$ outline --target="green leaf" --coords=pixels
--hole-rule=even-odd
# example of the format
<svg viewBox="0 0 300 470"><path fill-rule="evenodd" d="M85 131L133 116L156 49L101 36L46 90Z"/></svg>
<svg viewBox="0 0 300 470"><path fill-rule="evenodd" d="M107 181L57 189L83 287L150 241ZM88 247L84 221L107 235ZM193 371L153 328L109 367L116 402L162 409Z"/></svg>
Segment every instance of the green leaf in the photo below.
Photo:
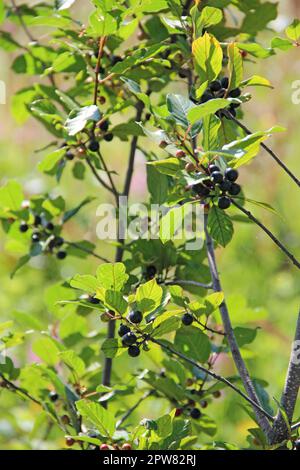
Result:
<svg viewBox="0 0 300 470"><path fill-rule="evenodd" d="M229 88L230 90L238 88L243 78L243 60L238 47L235 43L228 44L228 53L229 61L228 65L229 73Z"/></svg>
<svg viewBox="0 0 300 470"><path fill-rule="evenodd" d="M152 162L148 162L147 165L150 165L155 167L159 172L163 174L172 176L176 176L181 169L181 164L178 158L169 158L167 159L159 160Z"/></svg>
<svg viewBox="0 0 300 470"><path fill-rule="evenodd" d="M65 223L73 217L85 206L94 200L96 198L90 197L86 197L81 203L74 208L70 210L65 212L62 219L63 221L63 223Z"/></svg>
<svg viewBox="0 0 300 470"><path fill-rule="evenodd" d="M101 286L105 289L109 289L117 291L121 291L127 281L129 276L126 273L126 266L122 263L107 263L99 266L97 270L97 278Z"/></svg>
<svg viewBox="0 0 300 470"><path fill-rule="evenodd" d="M211 35L206 32L203 36L195 40L192 45L192 53L195 58L196 62L196 68L201 82L207 81L210 82L218 77L222 69L222 64L223 54L221 46L214 36Z"/></svg>
<svg viewBox="0 0 300 470"><path fill-rule="evenodd" d="M190 122L193 124L197 121L204 118L205 117L215 114L218 110L223 109L229 106L230 105L230 101L225 99L220 98L216 98L211 100L207 102L194 107L190 109L187 115Z"/></svg>
<svg viewBox="0 0 300 470"><path fill-rule="evenodd" d="M257 328L253 329L251 328L237 327L235 328L234 329L234 333L239 346L239 347L243 347L244 345L252 343L255 339L257 334Z"/></svg>
<svg viewBox="0 0 300 470"><path fill-rule="evenodd" d="M54 366L58 363L60 350L56 342L52 338L44 336L34 341L32 348L33 352L48 365Z"/></svg>
<svg viewBox="0 0 300 470"><path fill-rule="evenodd" d="M21 205L24 197L21 185L12 179L11 181L7 182L6 185L0 188L0 207L6 210L17 211L21 209Z"/></svg>
<svg viewBox="0 0 300 470"><path fill-rule="evenodd" d="M281 38L280 37L276 37L272 39L271 43L271 47L273 48L277 48L281 50L286 51L293 47L293 43L290 40Z"/></svg>
<svg viewBox="0 0 300 470"><path fill-rule="evenodd" d="M83 418L85 418L95 426L101 434L101 435L106 437L111 438L114 433L116 425L115 419L113 415L99 404L97 403L86 400L80 400L76 402L76 406L78 411Z"/></svg>
<svg viewBox="0 0 300 470"><path fill-rule="evenodd" d="M82 359L76 355L74 351L70 350L68 350L59 353L59 357L66 366L79 377L80 377L84 374L85 370L85 365Z"/></svg>
<svg viewBox="0 0 300 470"><path fill-rule="evenodd" d="M288 26L285 31L286 36L293 41L297 42L300 37L300 20L295 18L291 25Z"/></svg>
<svg viewBox="0 0 300 470"><path fill-rule="evenodd" d="M127 311L128 305L127 301L125 299L119 291L107 290L106 292L105 290L105 295L103 300L106 306L110 309L122 315ZM102 294L101 290L97 289L96 294L97 297L101 300L102 300Z"/></svg>
<svg viewBox="0 0 300 470"><path fill-rule="evenodd" d="M262 86L266 87L273 88L269 80L264 77L262 77L258 75L254 75L248 79L241 82L240 85L241 87L252 86Z"/></svg>
<svg viewBox="0 0 300 470"><path fill-rule="evenodd" d="M204 7L201 13L200 19L197 22L197 28L200 23L203 28L207 28L216 25L222 21L223 17L223 11L218 8L211 7L207 6L208 7Z"/></svg>
<svg viewBox="0 0 300 470"><path fill-rule="evenodd" d="M151 196L151 204L162 204L166 201L168 193L168 177L158 171L155 166L151 165L147 165L147 184L149 192Z"/></svg>
<svg viewBox="0 0 300 470"><path fill-rule="evenodd" d="M182 328L177 331L174 344L176 349L188 357L192 359L201 363L205 363L208 359L210 355L211 351L211 347L210 342L207 336L198 328L190 326L191 327Z"/></svg>
<svg viewBox="0 0 300 470"><path fill-rule="evenodd" d="M137 290L135 299L137 304L137 309L144 313L149 313L156 309L159 306L162 299L163 291L162 287L158 285L155 279L153 279L139 286Z"/></svg>
<svg viewBox="0 0 300 470"><path fill-rule="evenodd" d="M234 231L232 222L228 215L222 210L215 206L214 206L209 210L208 221L208 227L211 237L219 244L224 247L231 241Z"/></svg>
<svg viewBox="0 0 300 470"><path fill-rule="evenodd" d="M122 349L119 348L118 340L116 339L106 339L103 343L101 347L101 349L103 352L106 358L113 358L123 352Z"/></svg>
<svg viewBox="0 0 300 470"><path fill-rule="evenodd" d="M0 0L0 24L2 24L5 18L5 10L4 1L2 0Z"/></svg>
<svg viewBox="0 0 300 470"><path fill-rule="evenodd" d="M72 136L83 130L89 121L93 121L95 122L99 121L101 117L101 113L96 105L92 105L84 107L79 110L75 111L75 117L70 117L66 122L66 129L69 135Z"/></svg>
<svg viewBox="0 0 300 470"><path fill-rule="evenodd" d="M39 16L32 18L27 23L31 26L44 26L48 27L63 28L61 29L67 28L70 24L70 20L69 18L58 15L55 15L51 16Z"/></svg>
<svg viewBox="0 0 300 470"><path fill-rule="evenodd" d="M189 125L189 121L188 121L187 117L189 110L195 107L194 103L187 98L181 95L177 94L167 94L167 107L169 111L174 118L176 123L180 125L186 129Z"/></svg>
<svg viewBox="0 0 300 470"><path fill-rule="evenodd" d="M114 34L117 30L117 22L115 18L110 14L108 12L104 12L99 9L92 13L89 18L89 23L90 27L88 29L88 33L96 37L101 37L110 35Z"/></svg>
<svg viewBox="0 0 300 470"><path fill-rule="evenodd" d="M85 291L92 294L95 294L97 287L99 287L99 283L95 276L89 275L82 275L76 274L72 279L70 282L70 285L75 288L84 290Z"/></svg>
<svg viewBox="0 0 300 470"><path fill-rule="evenodd" d="M38 169L42 172L46 173L51 174L56 170L58 165L64 156L67 150L63 149L59 149L47 155L43 160L43 161L38 164Z"/></svg>

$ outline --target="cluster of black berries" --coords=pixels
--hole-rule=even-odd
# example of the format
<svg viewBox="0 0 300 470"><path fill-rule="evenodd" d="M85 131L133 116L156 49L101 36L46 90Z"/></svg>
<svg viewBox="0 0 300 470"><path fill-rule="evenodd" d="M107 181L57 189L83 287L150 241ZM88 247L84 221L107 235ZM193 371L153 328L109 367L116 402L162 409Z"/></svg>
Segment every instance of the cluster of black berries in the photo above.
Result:
<svg viewBox="0 0 300 470"><path fill-rule="evenodd" d="M131 331L131 328L127 325L121 324L118 331L118 335L122 338L122 342L123 346L128 347L128 354L132 357L136 357L140 355L140 348L138 342L137 344L138 339L135 333ZM133 324L138 324L142 321L143 317L142 311L134 310L129 313L128 318L129 322Z"/></svg>
<svg viewBox="0 0 300 470"><path fill-rule="evenodd" d="M19 229L21 233L26 233L29 229L33 229L33 232L31 236L31 240L33 244L38 243L42 241L45 242L45 249L52 253L55 249L56 253L56 257L60 260L66 259L67 252L61 249L64 244L64 239L57 235L53 234L55 229L55 225L50 221L46 220L42 215L35 214L33 224L29 225L27 222L23 221L20 224Z"/></svg>
<svg viewBox="0 0 300 470"><path fill-rule="evenodd" d="M231 196L236 196L240 193L241 189L240 185L236 183L236 181L239 175L237 170L233 168L229 167L226 168L224 174L223 174L218 166L214 164L210 164L208 168L208 172L209 178L203 180L203 182L193 185L193 191L199 196L204 198L210 196L212 192L218 189L222 192L218 199L218 207L221 209L226 209L230 207L231 203Z"/></svg>
<svg viewBox="0 0 300 470"><path fill-rule="evenodd" d="M240 88L233 89L228 94L229 81L228 77L225 77L220 80L216 80L211 82L209 86L203 94L201 98L201 103L204 103L216 98L222 98L228 95L228 97L233 98L238 98L241 94ZM232 103L228 109L233 116L236 116L236 109L241 105L237 103ZM222 112L215 113L221 118L224 114Z"/></svg>

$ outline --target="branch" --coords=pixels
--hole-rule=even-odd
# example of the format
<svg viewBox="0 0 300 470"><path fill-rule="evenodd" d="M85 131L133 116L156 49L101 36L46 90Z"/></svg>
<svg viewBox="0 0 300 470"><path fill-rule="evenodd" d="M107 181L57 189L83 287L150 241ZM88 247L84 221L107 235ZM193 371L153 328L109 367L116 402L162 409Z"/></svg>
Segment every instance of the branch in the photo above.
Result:
<svg viewBox="0 0 300 470"><path fill-rule="evenodd" d="M99 175L97 171L89 158L86 158L86 161L91 170L95 177L102 186L106 189L114 194L114 192L113 188L108 185Z"/></svg>
<svg viewBox="0 0 300 470"><path fill-rule="evenodd" d="M275 236L272 232L249 211L244 208L233 199L231 199L232 204L234 205L242 212L251 220L261 228L272 240L280 249L292 262L299 270L300 268L300 263L290 252Z"/></svg>
<svg viewBox="0 0 300 470"><path fill-rule="evenodd" d="M119 197L119 193L115 185L110 172L100 151L98 151L98 155L105 172L106 172L107 175L110 182L112 191L115 197L118 206L119 200L118 202Z"/></svg>
<svg viewBox="0 0 300 470"><path fill-rule="evenodd" d="M134 163L138 140L138 136L134 136L131 143L130 149L128 166L125 179L124 188L122 195L127 196L129 195L133 172L134 167ZM104 368L103 371L102 384L106 386L110 386L111 381L112 365L112 358L105 358ZM124 247L123 245L125 240L121 240L118 236L118 242L120 242L116 252L115 262L121 262L123 258ZM110 320L108 324L107 335L107 339L113 339L115 336L115 322ZM136 120L139 121L141 120L142 114L144 108L144 104L139 101L136 105ZM119 198L117 198L117 206L119 206Z"/></svg>
<svg viewBox="0 0 300 470"><path fill-rule="evenodd" d="M261 146L276 162L289 176L300 188L300 181L292 172L280 159L275 153L275 152L266 145L264 143L260 143ZM223 111L224 116L225 115L233 121L248 135L252 134L251 130L249 129L242 123L237 119L227 110Z"/></svg>
<svg viewBox="0 0 300 470"><path fill-rule="evenodd" d="M41 402L40 402L32 396L26 391L17 386L12 382L5 378L3 374L1 373L0 372L0 376L2 380L7 388L13 390L15 393L20 394L33 402L38 405L42 406Z"/></svg>
<svg viewBox="0 0 300 470"><path fill-rule="evenodd" d="M128 196L130 191L130 187L132 179L133 173L135 156L137 148L138 138L138 136L134 136L131 143L130 149L128 166L124 185L123 196ZM138 123L141 119L144 108L144 103L140 101L136 104L136 117L135 119Z"/></svg>
<svg viewBox="0 0 300 470"><path fill-rule="evenodd" d="M259 412L259 415L264 417L264 418L269 428L270 426L268 420L272 421L275 419L271 415L264 410L257 402L248 396L244 393L237 387L224 377L215 373L208 369L200 365L195 361L186 356L178 351L166 345L159 340L156 340L152 338L147 338L152 342L159 345L163 349L167 351L171 354L180 358L216 380L222 382L232 389L242 397L249 403L250 403L255 410Z"/></svg>
<svg viewBox="0 0 300 470"><path fill-rule="evenodd" d="M294 342L292 348L284 389L281 399L281 406L285 412L290 424L292 421L300 385L300 359L295 357L295 356L300 354L300 313L299 311ZM280 410L279 410L274 423L272 431L271 443L273 444L281 442L289 437L289 430ZM292 431L299 427L300 423L299 423L291 427ZM295 349L295 341L299 347L297 353Z"/></svg>
<svg viewBox="0 0 300 470"><path fill-rule="evenodd" d="M93 251L80 245L75 242L71 242L64 240L64 243L68 245L84 252L91 255L100 260L106 263L107 263L111 262L107 259L99 255Z"/></svg>
<svg viewBox="0 0 300 470"><path fill-rule="evenodd" d="M242 357L240 351L232 326L226 302L224 300L219 308L223 323L225 332L234 362L239 373L245 389L251 400L257 420L264 433L268 436L271 430L270 423L266 420L265 413L260 412L258 407L260 403L253 384L246 366ZM213 288L215 292L222 292L222 290L217 268L215 257L213 242L208 232L207 225L207 215L205 215L204 230L205 228L206 241L209 267L212 276Z"/></svg>

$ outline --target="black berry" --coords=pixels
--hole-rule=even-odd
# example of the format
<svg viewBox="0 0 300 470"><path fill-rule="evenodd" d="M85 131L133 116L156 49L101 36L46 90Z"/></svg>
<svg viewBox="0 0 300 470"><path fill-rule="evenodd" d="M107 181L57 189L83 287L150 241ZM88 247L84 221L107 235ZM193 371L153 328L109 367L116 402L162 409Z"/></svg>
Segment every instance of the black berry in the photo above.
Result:
<svg viewBox="0 0 300 470"><path fill-rule="evenodd" d="M241 188L239 184L235 183L231 183L230 186L229 191L228 191L230 195L235 196L236 196L241 192Z"/></svg>
<svg viewBox="0 0 300 470"><path fill-rule="evenodd" d="M220 81L219 80L215 80L210 83L209 87L212 92L216 92L220 90L222 87L222 85Z"/></svg>
<svg viewBox="0 0 300 470"><path fill-rule="evenodd" d="M202 96L201 98L201 102L204 103L209 101L210 100L214 98L213 94L211 92L207 91L205 91Z"/></svg>
<svg viewBox="0 0 300 470"><path fill-rule="evenodd" d="M202 196L204 197L209 195L210 193L210 189L202 184L203 183L199 183L195 185L194 185L192 189L197 195Z"/></svg>
<svg viewBox="0 0 300 470"><path fill-rule="evenodd" d="M216 165L214 164L210 164L208 168L210 173L216 172L220 172L220 168Z"/></svg>
<svg viewBox="0 0 300 470"><path fill-rule="evenodd" d="M138 346L133 345L128 348L128 352L129 356L134 357L136 357L140 355L140 350Z"/></svg>
<svg viewBox="0 0 300 470"><path fill-rule="evenodd" d="M51 391L50 393L49 391L49 398L52 402L56 402L58 400L59 396L55 391Z"/></svg>
<svg viewBox="0 0 300 470"><path fill-rule="evenodd" d="M89 150L93 152L97 152L98 151L100 146L99 147L99 142L95 141L97 140L92 140L89 145Z"/></svg>
<svg viewBox="0 0 300 470"><path fill-rule="evenodd" d="M147 272L147 276L152 279L156 275L157 271L156 267L153 265L149 265L151 266L147 266L146 270Z"/></svg>
<svg viewBox="0 0 300 470"><path fill-rule="evenodd" d="M229 96L233 98L238 98L241 94L241 89L237 88L235 89L230 91Z"/></svg>
<svg viewBox="0 0 300 470"><path fill-rule="evenodd" d="M66 258L67 254L65 251L58 251L56 255L57 259L62 260Z"/></svg>
<svg viewBox="0 0 300 470"><path fill-rule="evenodd" d="M111 65L113 66L119 62L123 61L121 60L123 59L119 56L113 55L111 57Z"/></svg>
<svg viewBox="0 0 300 470"><path fill-rule="evenodd" d="M72 151L68 150L65 155L66 159L71 160L75 159L74 158L74 153L73 155Z"/></svg>
<svg viewBox="0 0 300 470"><path fill-rule="evenodd" d="M211 173L211 177L214 183L221 183L223 180L223 176L221 172L215 171Z"/></svg>
<svg viewBox="0 0 300 470"><path fill-rule="evenodd" d="M225 196L223 196L218 199L218 206L219 208L224 210L225 209L229 208L231 204L231 202L229 198Z"/></svg>
<svg viewBox="0 0 300 470"><path fill-rule="evenodd" d="M201 411L197 408L193 408L190 413L191 418L195 419L199 419L201 416Z"/></svg>
<svg viewBox="0 0 300 470"><path fill-rule="evenodd" d="M63 245L64 243L64 239L61 237L55 237L54 242L55 242L55 246L57 246L58 247Z"/></svg>
<svg viewBox="0 0 300 470"><path fill-rule="evenodd" d="M89 300L87 301L93 304L99 304L100 302L100 300L93 296L89 296L87 300Z"/></svg>
<svg viewBox="0 0 300 470"><path fill-rule="evenodd" d="M130 346L134 344L136 342L137 338L135 334L131 332L127 332L122 338L122 342L124 346Z"/></svg>
<svg viewBox="0 0 300 470"><path fill-rule="evenodd" d="M236 181L239 175L237 170L234 169L229 167L225 171L225 175L226 179L232 182Z"/></svg>
<svg viewBox="0 0 300 470"><path fill-rule="evenodd" d="M234 117L236 117L237 113L236 114L236 109L234 109L234 108L230 106L229 109L230 114ZM227 117L226 114L225 116ZM230 120L230 117L229 118Z"/></svg>
<svg viewBox="0 0 300 470"><path fill-rule="evenodd" d="M228 77L225 77L221 79L221 84L223 88L227 89L229 85L229 81Z"/></svg>
<svg viewBox="0 0 300 470"><path fill-rule="evenodd" d="M129 327L127 325L123 324L122 323L119 327L118 331L118 335L121 337L123 337L128 333L131 331Z"/></svg>
<svg viewBox="0 0 300 470"><path fill-rule="evenodd" d="M48 222L46 226L46 229L50 231L54 230L54 224L52 222Z"/></svg>
<svg viewBox="0 0 300 470"><path fill-rule="evenodd" d="M19 228L20 232L24 233L28 231L29 227L28 227L27 223L23 222L21 223Z"/></svg>
<svg viewBox="0 0 300 470"><path fill-rule="evenodd" d="M221 98L223 98L224 97L226 93L226 89L225 88L221 88L217 93L216 91L216 97Z"/></svg>
<svg viewBox="0 0 300 470"><path fill-rule="evenodd" d="M220 189L225 192L229 190L231 187L232 183L229 181L225 179L219 184Z"/></svg>
<svg viewBox="0 0 300 470"><path fill-rule="evenodd" d="M31 239L32 237L32 242L36 243L40 241L40 237L39 233L33 233Z"/></svg>
<svg viewBox="0 0 300 470"><path fill-rule="evenodd" d="M131 312L130 312L128 317L129 321L135 324L137 324L141 322L143 318L143 316L142 312L138 311L133 311Z"/></svg>
<svg viewBox="0 0 300 470"><path fill-rule="evenodd" d="M300 439L297 439L294 443L294 448L295 450L299 450L300 452Z"/></svg>
<svg viewBox="0 0 300 470"><path fill-rule="evenodd" d="M110 134L106 134L104 137L104 140L108 142L111 142L113 140L113 136L114 137L112 133L108 133Z"/></svg>
<svg viewBox="0 0 300 470"><path fill-rule="evenodd" d="M109 127L109 122L110 121L107 120L103 121L101 124L100 122L99 129L100 129L104 132L107 132Z"/></svg>
<svg viewBox="0 0 300 470"><path fill-rule="evenodd" d="M37 226L41 224L42 223L42 219L40 215L35 215L34 222L34 226Z"/></svg>
<svg viewBox="0 0 300 470"><path fill-rule="evenodd" d="M188 326L192 324L194 319L192 315L188 313L185 313L182 317L181 319L183 324L186 326Z"/></svg>

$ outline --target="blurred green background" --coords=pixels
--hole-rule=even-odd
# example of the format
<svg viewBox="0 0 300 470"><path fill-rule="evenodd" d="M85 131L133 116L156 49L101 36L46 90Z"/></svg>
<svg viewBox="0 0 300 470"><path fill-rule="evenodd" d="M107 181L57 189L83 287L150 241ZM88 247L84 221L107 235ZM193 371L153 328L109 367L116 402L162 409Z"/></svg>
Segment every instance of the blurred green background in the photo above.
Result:
<svg viewBox="0 0 300 470"><path fill-rule="evenodd" d="M239 325L243 315L248 322L252 309L261 308L260 328L256 341L248 348L247 361L252 374L269 382L268 391L271 397L280 398L290 351L290 345L300 304L300 278L298 273L264 234L253 224L237 224L233 241L226 249L218 252L219 268L225 293L228 298L233 319L238 316ZM11 100L15 92L29 83L22 75L16 75L9 69L14 56L0 51L0 79L5 82L7 90L7 105L0 105L0 163L1 185L13 177L22 183L28 196L49 191L53 194L62 194L71 208L87 195L97 196L97 200L67 225L66 237L71 240L87 239L96 242L98 252L113 259L114 247L95 238L96 221L95 210L98 203L107 200L107 195L101 191L93 178L88 173L84 183L76 181L68 169L64 174L61 184L57 186L55 180L40 173L35 167L43 154L35 151L50 142L46 133L32 118L22 126L17 125L11 114ZM300 79L300 48L296 48L258 63L246 62L245 76L262 73L274 84L274 90L254 88L253 99L245 107L245 122L253 131L266 129L278 123L287 128L287 133L277 134L270 140L270 144L293 171L300 177L299 152L299 131L300 105L292 104L293 82ZM11 281L9 274L16 261L16 255L9 252L3 231L1 232L0 245L1 252L0 275L0 322L7 320L14 311L23 311L49 322L53 321L46 300L48 287L78 272L94 273L98 261L93 259L80 260L73 258L62 264L45 258L39 259L21 271ZM253 206L251 210L263 220L291 250L296 256L300 257L300 243L299 190L263 150L251 165L241 171L241 180L246 194L250 198L269 203L279 212L279 216ZM39 448L42 444L32 427L40 409L2 390L0 394L0 449L29 448L29 440L33 438L33 448ZM215 401L206 412L220 423L218 434L213 438L244 445L248 427L254 425L236 403L241 401L227 390L221 399ZM116 169L119 175L117 181L121 183L125 170L128 152L128 144L115 141L102 151L109 159L109 166ZM300 17L300 6L297 0L279 1L280 17L273 26L280 32L296 16ZM138 154L132 188L132 200L143 201L147 196L145 190L145 163L141 154ZM146 401L133 418L159 416L167 405L164 401ZM130 373L136 369L136 361L129 361L123 357L116 361L114 381L130 379ZM22 365L33 360L29 340L26 347L15 348L13 354L18 364ZM160 353L156 352L146 359L143 354L140 364L141 368L155 365ZM230 361L218 361L217 369L228 375L234 373ZM47 446L54 449L63 437L54 435ZM267 45L274 34L270 32L260 38L263 44ZM243 305L240 296L246 296L249 305ZM203 442L211 441L207 436L203 436ZM22 37L22 33L16 28L16 35ZM150 144L143 138L143 147ZM127 366L127 376L121 373ZM296 418L300 415L299 403ZM174 89L178 91L178 85L174 83ZM128 402L134 402L134 396Z"/></svg>

